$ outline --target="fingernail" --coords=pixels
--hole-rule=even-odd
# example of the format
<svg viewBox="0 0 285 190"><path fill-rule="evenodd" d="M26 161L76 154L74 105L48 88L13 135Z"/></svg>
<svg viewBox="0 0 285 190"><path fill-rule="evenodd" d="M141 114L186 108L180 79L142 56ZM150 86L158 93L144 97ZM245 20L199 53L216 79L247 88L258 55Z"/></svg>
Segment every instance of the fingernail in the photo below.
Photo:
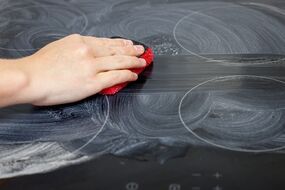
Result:
<svg viewBox="0 0 285 190"><path fill-rule="evenodd" d="M139 58L139 59L143 66L147 65L146 64L146 60L142 58Z"/></svg>
<svg viewBox="0 0 285 190"><path fill-rule="evenodd" d="M140 45L136 45L134 46L137 51L137 52L142 53L144 52L144 47Z"/></svg>
<svg viewBox="0 0 285 190"><path fill-rule="evenodd" d="M137 79L138 78L138 74L134 73L133 72L134 79Z"/></svg>
<svg viewBox="0 0 285 190"><path fill-rule="evenodd" d="M133 45L133 42L130 40L124 40L126 46L127 44L128 46Z"/></svg>

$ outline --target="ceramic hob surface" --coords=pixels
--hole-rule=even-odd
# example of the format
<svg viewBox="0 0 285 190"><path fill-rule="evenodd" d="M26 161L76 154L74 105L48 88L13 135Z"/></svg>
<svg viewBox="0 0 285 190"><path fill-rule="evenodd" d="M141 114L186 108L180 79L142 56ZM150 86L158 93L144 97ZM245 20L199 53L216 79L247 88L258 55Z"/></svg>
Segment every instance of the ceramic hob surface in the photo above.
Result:
<svg viewBox="0 0 285 190"><path fill-rule="evenodd" d="M109 0L105 1L91 0L50 1L38 0L13 1L1 0L0 5L0 57L5 58L18 58L30 55L48 43L74 33L102 37L120 36L142 42L151 47L156 55L153 66L147 69L138 80L114 96L96 95L85 100L71 104L51 107L33 107L29 105L21 105L0 109L0 178L35 174L31 176L15 178L6 183L6 189L12 189L19 184L25 189L41 188L42 189L125 189L129 190L154 189L168 189L172 190L189 189L198 190L207 189L284 189L285 155L285 32L285 3L281 1L145 1ZM38 175L64 166L69 166L47 174ZM82 163L76 166L70 166L76 163Z"/></svg>

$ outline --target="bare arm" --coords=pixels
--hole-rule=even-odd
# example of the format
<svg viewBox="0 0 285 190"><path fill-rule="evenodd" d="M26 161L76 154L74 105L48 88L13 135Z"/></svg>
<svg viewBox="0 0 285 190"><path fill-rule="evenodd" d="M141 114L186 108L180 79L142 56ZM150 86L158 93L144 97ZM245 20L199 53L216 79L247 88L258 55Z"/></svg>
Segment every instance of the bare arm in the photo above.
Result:
<svg viewBox="0 0 285 190"><path fill-rule="evenodd" d="M18 104L22 103L29 102L28 98L23 97L22 94L25 90L29 84L28 78L22 69L21 66L24 60L0 60L0 107L1 107L13 104Z"/></svg>
<svg viewBox="0 0 285 190"><path fill-rule="evenodd" d="M136 57L144 52L143 46L135 46L129 41L118 39L111 39L88 37L77 35L71 35L62 39L49 44L33 55L25 58L14 60L0 60L0 107L16 104L28 103L41 106L68 103L80 100L97 93L103 89L124 82L137 80L137 75L127 69L142 67L146 64L144 60Z"/></svg>

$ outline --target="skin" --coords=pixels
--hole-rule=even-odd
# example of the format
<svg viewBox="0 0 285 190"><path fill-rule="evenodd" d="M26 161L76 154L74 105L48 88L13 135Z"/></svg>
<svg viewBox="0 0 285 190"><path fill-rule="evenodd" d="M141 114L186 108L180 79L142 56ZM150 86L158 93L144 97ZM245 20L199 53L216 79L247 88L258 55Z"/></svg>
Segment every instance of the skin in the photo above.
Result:
<svg viewBox="0 0 285 190"><path fill-rule="evenodd" d="M120 83L138 80L137 75L128 69L144 67L146 64L145 60L137 57L144 52L143 46L135 46L130 40L99 38L74 34L48 44L44 47L34 54L24 58L12 60L0 60L0 107L8 106L10 105L27 103L39 106L44 106L62 104L78 101L95 94L104 89Z"/></svg>

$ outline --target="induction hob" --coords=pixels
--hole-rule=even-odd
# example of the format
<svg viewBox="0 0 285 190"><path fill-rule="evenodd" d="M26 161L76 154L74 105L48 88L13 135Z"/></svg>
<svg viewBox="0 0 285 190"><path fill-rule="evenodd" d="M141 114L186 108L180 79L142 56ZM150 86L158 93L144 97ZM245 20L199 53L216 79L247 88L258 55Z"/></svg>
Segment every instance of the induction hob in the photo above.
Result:
<svg viewBox="0 0 285 190"><path fill-rule="evenodd" d="M15 177L4 182L3 189L120 189L124 190L163 189L175 190L186 189L196 190L257 189L284 189L285 156L284 152L285 94L285 23L285 4L281 1L171 1L81 0L51 1L40 0L10 1L5 0L0 2L0 54L2 58L16 58L30 55L49 42L73 33L106 37L120 36L140 41L153 48L156 56L153 66L145 71L137 82L131 84L116 96L110 97L98 95L73 104L43 108L24 105L0 109L0 177Z"/></svg>

